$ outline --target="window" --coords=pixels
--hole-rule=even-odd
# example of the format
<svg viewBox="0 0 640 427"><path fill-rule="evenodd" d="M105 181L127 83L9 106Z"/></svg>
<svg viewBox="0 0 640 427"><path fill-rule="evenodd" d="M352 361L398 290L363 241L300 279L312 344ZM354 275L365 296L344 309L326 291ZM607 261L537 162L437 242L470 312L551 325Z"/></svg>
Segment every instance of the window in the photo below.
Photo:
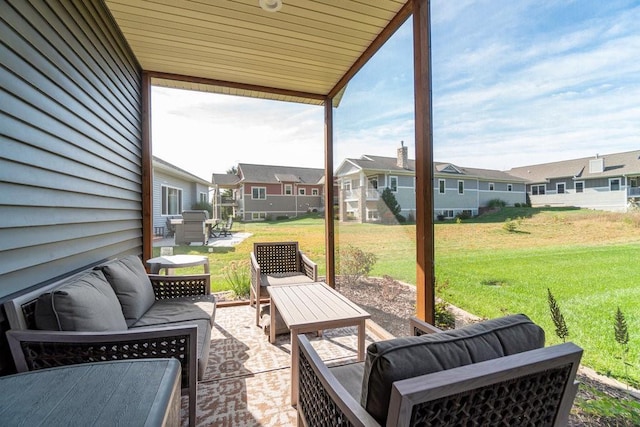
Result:
<svg viewBox="0 0 640 427"><path fill-rule="evenodd" d="M367 219L370 220L378 220L379 218L378 211L376 210L368 210L367 213Z"/></svg>
<svg viewBox="0 0 640 427"><path fill-rule="evenodd" d="M313 188L312 191L312 195L314 196L318 196L319 194L319 190L317 188Z"/></svg>
<svg viewBox="0 0 640 427"><path fill-rule="evenodd" d="M373 177L375 178L369 178L368 180L369 184L369 188L373 189L377 189L378 187L378 181L377 177Z"/></svg>
<svg viewBox="0 0 640 427"><path fill-rule="evenodd" d="M557 183L556 186L556 190L557 194L563 194L565 193L565 189L566 185L565 183Z"/></svg>
<svg viewBox="0 0 640 427"><path fill-rule="evenodd" d="M389 179L389 187L393 192L397 192L398 186L398 177L396 176L390 176Z"/></svg>
<svg viewBox="0 0 640 427"><path fill-rule="evenodd" d="M445 182L447 182L443 179L440 179L439 182L439 192L440 194L444 194L445 192Z"/></svg>
<svg viewBox="0 0 640 427"><path fill-rule="evenodd" d="M619 191L620 189L620 178L611 178L613 179L609 179L610 192L611 191Z"/></svg>
<svg viewBox="0 0 640 427"><path fill-rule="evenodd" d="M544 184L540 184L542 185L532 185L531 190L531 194L534 195L544 195L546 191L546 185Z"/></svg>
<svg viewBox="0 0 640 427"><path fill-rule="evenodd" d="M458 194L464 194L464 181L459 180L458 183Z"/></svg>
<svg viewBox="0 0 640 427"><path fill-rule="evenodd" d="M266 187L252 187L252 199L266 199Z"/></svg>
<svg viewBox="0 0 640 427"><path fill-rule="evenodd" d="M306 193L306 189L304 188L298 188L298 194L301 195L305 195Z"/></svg>
<svg viewBox="0 0 640 427"><path fill-rule="evenodd" d="M349 180L345 180L347 181L343 181L343 190L350 191L351 189L351 181Z"/></svg>
<svg viewBox="0 0 640 427"><path fill-rule="evenodd" d="M511 184L507 184L507 191L510 192L513 190L513 185Z"/></svg>
<svg viewBox="0 0 640 427"><path fill-rule="evenodd" d="M266 218L266 212L252 212L252 220L265 220Z"/></svg>
<svg viewBox="0 0 640 427"><path fill-rule="evenodd" d="M199 194L199 199L201 203L208 203L208 200L207 193L201 192Z"/></svg>
<svg viewBox="0 0 640 427"><path fill-rule="evenodd" d="M584 189L584 182L580 181L576 182L575 183L575 189L576 193L583 193Z"/></svg>
<svg viewBox="0 0 640 427"><path fill-rule="evenodd" d="M488 184L489 190L490 191L494 191L495 189L495 187L494 182L493 184L492 182Z"/></svg>
<svg viewBox="0 0 640 427"><path fill-rule="evenodd" d="M284 187L284 194L287 195L292 195L293 193L293 189L292 184L285 184Z"/></svg>
<svg viewBox="0 0 640 427"><path fill-rule="evenodd" d="M165 186L161 186L162 198L162 202L161 215L177 215L181 214L182 210L182 189L178 188Z"/></svg>

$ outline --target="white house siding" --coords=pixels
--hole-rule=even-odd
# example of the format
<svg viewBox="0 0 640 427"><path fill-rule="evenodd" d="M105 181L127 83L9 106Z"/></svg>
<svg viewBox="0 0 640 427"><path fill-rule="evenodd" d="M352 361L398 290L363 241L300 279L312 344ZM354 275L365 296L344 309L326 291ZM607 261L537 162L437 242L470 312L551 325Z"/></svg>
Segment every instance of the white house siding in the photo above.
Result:
<svg viewBox="0 0 640 427"><path fill-rule="evenodd" d="M585 182L585 190L581 193L576 193L574 188L569 189L563 194L557 194L555 188L552 190L547 189L546 195L530 195L531 204L535 207L547 206L554 207L568 207L572 206L590 209L623 212L627 210L627 192L624 186L621 186L620 190L614 191L610 191L609 184L607 179L607 185L603 187L591 187L587 185L588 181Z"/></svg>

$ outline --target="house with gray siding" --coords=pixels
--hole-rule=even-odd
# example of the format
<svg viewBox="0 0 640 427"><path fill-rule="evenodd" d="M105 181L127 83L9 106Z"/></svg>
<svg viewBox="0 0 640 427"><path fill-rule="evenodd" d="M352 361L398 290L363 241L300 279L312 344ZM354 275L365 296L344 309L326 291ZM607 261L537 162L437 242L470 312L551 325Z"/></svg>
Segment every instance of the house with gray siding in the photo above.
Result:
<svg viewBox="0 0 640 427"><path fill-rule="evenodd" d="M415 161L408 158L407 146L402 145L397 151L397 157L388 157L365 155L358 159L345 159L340 165L335 173L338 183L340 214L340 221L355 220L362 222L374 222L379 220L377 203L384 188L390 188L401 208L401 214L406 217L415 214ZM450 163L434 162L434 216L441 218L454 218L457 214L478 215L480 208L487 206L490 200L499 199L510 205L526 202L525 185L524 179L496 170L461 167Z"/></svg>
<svg viewBox="0 0 640 427"><path fill-rule="evenodd" d="M309 212L324 211L324 169L239 163L237 167L237 174L212 174L214 217L220 217L221 210L227 207L231 209L233 217L247 221L259 221L284 217L294 217Z"/></svg>
<svg viewBox="0 0 640 427"><path fill-rule="evenodd" d="M155 235L164 235L167 218L178 216L185 210L192 209L196 203L209 204L209 193L211 189L211 183L191 173L153 155L153 223Z"/></svg>
<svg viewBox="0 0 640 427"><path fill-rule="evenodd" d="M508 173L526 180L526 185L532 206L548 206L565 207L572 206L591 209L624 212L628 210L640 208L640 150L609 154L583 158L512 168Z"/></svg>

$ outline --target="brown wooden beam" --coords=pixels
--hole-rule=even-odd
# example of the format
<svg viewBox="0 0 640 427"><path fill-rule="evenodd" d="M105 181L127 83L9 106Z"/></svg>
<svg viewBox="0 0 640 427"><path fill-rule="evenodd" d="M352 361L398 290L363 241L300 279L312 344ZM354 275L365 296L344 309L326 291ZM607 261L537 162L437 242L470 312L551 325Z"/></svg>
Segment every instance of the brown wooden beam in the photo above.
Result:
<svg viewBox="0 0 640 427"><path fill-rule="evenodd" d="M435 323L435 292L433 214L433 141L432 118L431 79L430 11L430 0L413 0L414 62L415 134L416 166L416 249L417 264L416 285L417 290L416 313L417 317L431 324Z"/></svg>
<svg viewBox="0 0 640 427"><path fill-rule="evenodd" d="M335 231L333 202L334 198L333 153L333 98L326 98L324 105L325 113L325 210L325 237L326 259L326 281L331 287L335 287Z"/></svg>
<svg viewBox="0 0 640 427"><path fill-rule="evenodd" d="M153 182L152 159L151 124L151 80L149 75L145 71L142 74L141 100L142 108L142 151L141 155L142 171L142 237L143 261L152 257L153 223L153 203L152 196Z"/></svg>

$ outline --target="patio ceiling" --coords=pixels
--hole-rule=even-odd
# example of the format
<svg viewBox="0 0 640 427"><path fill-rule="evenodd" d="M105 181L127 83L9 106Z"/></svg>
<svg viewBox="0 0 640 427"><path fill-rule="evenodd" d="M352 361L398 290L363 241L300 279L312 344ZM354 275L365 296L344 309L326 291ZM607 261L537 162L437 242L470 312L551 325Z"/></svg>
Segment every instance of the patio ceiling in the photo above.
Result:
<svg viewBox="0 0 640 427"><path fill-rule="evenodd" d="M347 82L408 17L411 12L411 0L360 1L350 0L283 0L283 6L279 12L268 12L259 7L259 0L104 0L137 58L143 70L149 72L154 85L321 105L327 96L338 99Z"/></svg>

